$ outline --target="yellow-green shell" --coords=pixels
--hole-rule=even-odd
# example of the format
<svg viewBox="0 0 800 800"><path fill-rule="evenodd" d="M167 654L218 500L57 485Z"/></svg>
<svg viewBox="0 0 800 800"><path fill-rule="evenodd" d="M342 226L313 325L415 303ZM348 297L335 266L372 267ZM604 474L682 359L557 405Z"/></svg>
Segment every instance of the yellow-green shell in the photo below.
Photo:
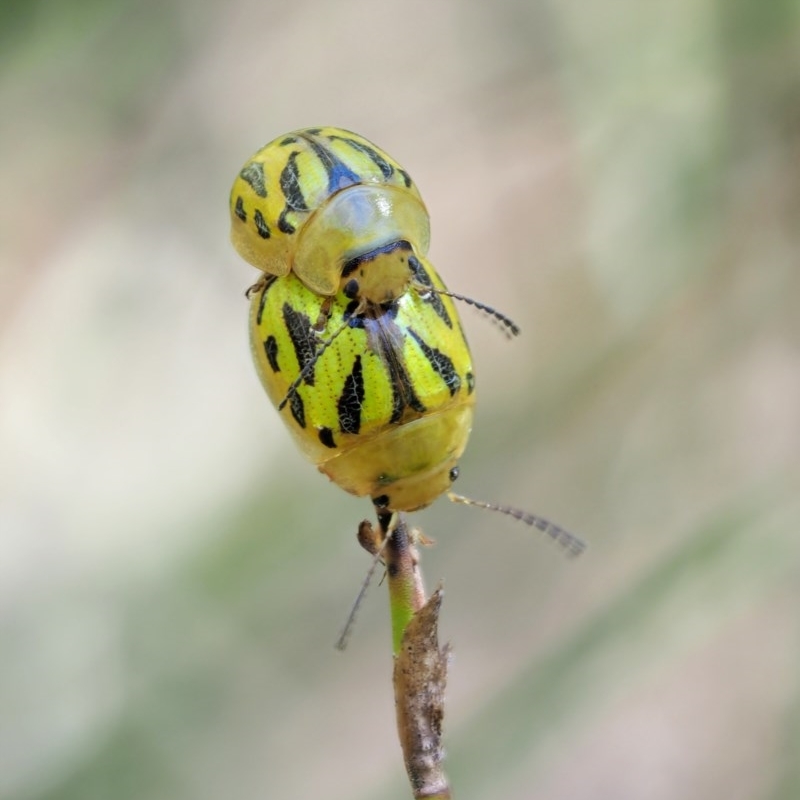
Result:
<svg viewBox="0 0 800 800"><path fill-rule="evenodd" d="M354 133L333 126L300 130L277 138L262 148L245 164L233 184L230 200L232 242L243 258L266 273L281 277L293 272L313 292L330 297L340 290L343 272L350 261L396 241L407 241L418 258L426 255L430 239L428 214L417 189L407 172L396 161L370 141ZM387 295L392 298L406 290L408 279L387 279ZM381 302L383 297L369 296L370 301Z"/></svg>
<svg viewBox="0 0 800 800"><path fill-rule="evenodd" d="M389 510L413 510L429 504L450 486L470 433L475 395L471 356L451 298L419 289L419 284L445 287L427 260L412 261L418 285L389 303L370 306L355 315L358 303L341 292L328 299L308 289L294 273L264 280L251 297L250 333L254 359L265 389L276 407L286 398L293 382L326 341L330 341L295 392L280 413L304 454L342 488L358 496L368 496Z"/></svg>

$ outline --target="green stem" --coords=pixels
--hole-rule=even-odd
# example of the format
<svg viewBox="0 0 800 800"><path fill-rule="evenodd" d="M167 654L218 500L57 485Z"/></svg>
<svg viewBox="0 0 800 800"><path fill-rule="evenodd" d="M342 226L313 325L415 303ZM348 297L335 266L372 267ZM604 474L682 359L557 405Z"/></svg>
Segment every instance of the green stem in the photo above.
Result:
<svg viewBox="0 0 800 800"><path fill-rule="evenodd" d="M392 517L379 516L379 520L384 534L390 536L385 548L385 555L392 627L393 652L396 657L401 648L403 636L410 621L425 603L425 592L419 565L418 554L409 536L408 528L404 516L399 513L394 519L394 529L391 530Z"/></svg>

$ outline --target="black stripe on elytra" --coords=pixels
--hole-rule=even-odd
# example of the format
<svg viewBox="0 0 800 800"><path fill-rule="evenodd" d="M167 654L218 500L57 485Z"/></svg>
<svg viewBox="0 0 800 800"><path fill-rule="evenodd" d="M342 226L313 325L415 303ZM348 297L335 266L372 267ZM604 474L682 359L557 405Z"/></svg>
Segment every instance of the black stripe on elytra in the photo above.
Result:
<svg viewBox="0 0 800 800"><path fill-rule="evenodd" d="M392 410L389 421L391 425L399 422L402 417L403 411L405 407L405 402L398 389L398 387L394 380L391 381L392 393Z"/></svg>
<svg viewBox="0 0 800 800"><path fill-rule="evenodd" d="M307 211L309 210L300 186L300 176L296 161L300 151L295 150L290 154L282 171L279 181L281 189L286 200L287 209L295 211Z"/></svg>
<svg viewBox="0 0 800 800"><path fill-rule="evenodd" d="M296 228L286 219L286 215L292 210L287 206L282 211L278 219L278 227L280 231L286 234L291 234L295 232Z"/></svg>
<svg viewBox="0 0 800 800"><path fill-rule="evenodd" d="M320 161L328 176L328 192L332 194L349 186L361 183L361 177L346 164L334 153L316 139L307 136L308 143Z"/></svg>
<svg viewBox="0 0 800 800"><path fill-rule="evenodd" d="M342 392L337 403L339 425L342 432L346 433L359 434L361 421L361 414L364 398L364 387L363 372L361 362L361 356L357 355L350 373L345 380Z"/></svg>
<svg viewBox="0 0 800 800"><path fill-rule="evenodd" d="M317 340L313 332L310 319L305 315L293 309L289 303L283 303L282 314L287 333L292 341L300 373L316 355ZM314 386L314 373L311 369L304 379L305 384Z"/></svg>
<svg viewBox="0 0 800 800"><path fill-rule="evenodd" d="M261 325L268 292L277 279L277 276L265 276L264 283L260 290L259 303L256 315L256 324Z"/></svg>
<svg viewBox="0 0 800 800"><path fill-rule="evenodd" d="M267 192L265 182L264 166L261 162L255 161L246 164L240 172L240 177L251 186L256 195L263 198L267 196Z"/></svg>
<svg viewBox="0 0 800 800"><path fill-rule="evenodd" d="M259 236L264 239L270 238L271 233L268 225L264 219L261 211L257 209L254 213L254 223Z"/></svg>
<svg viewBox="0 0 800 800"><path fill-rule="evenodd" d="M387 180L391 177L394 172L394 167L388 162L383 157L379 152L365 143L356 140L348 137L338 136L332 136L329 138L344 142L357 151L367 156L378 168Z"/></svg>
<svg viewBox="0 0 800 800"><path fill-rule="evenodd" d="M306 424L303 401L298 392L294 392L290 400L290 408L292 416L301 428L305 428Z"/></svg>
<svg viewBox="0 0 800 800"><path fill-rule="evenodd" d="M243 203L243 198L240 196L238 196L235 203L234 214L243 222L247 222L247 215Z"/></svg>
<svg viewBox="0 0 800 800"><path fill-rule="evenodd" d="M431 289L423 301L430 305L435 312L449 328L453 329L453 322L442 300L442 296L435 291L432 280L422 264L413 254L408 260L409 266L416 281L424 287Z"/></svg>
<svg viewBox="0 0 800 800"><path fill-rule="evenodd" d="M381 336L380 343L381 357L388 370L393 393L392 404L393 408L390 422L394 423L399 422L406 406L419 413L423 413L428 409L416 394L410 377L401 359L395 351L393 346Z"/></svg>
<svg viewBox="0 0 800 800"><path fill-rule="evenodd" d="M411 380L403 364L402 352L398 352L402 338L394 322L399 306L397 300L374 307L372 315L352 314L359 305L359 301L354 300L345 309L344 318L351 328L366 329L369 339L373 342L380 360L386 367L392 391L392 411L389 423L397 423L402 419L404 408L409 407L419 413L423 413L428 409L416 394Z"/></svg>
<svg viewBox="0 0 800 800"><path fill-rule="evenodd" d="M461 385L461 380L456 371L452 360L444 353L438 349L427 344L410 326L407 331L418 345L436 373L442 378L448 388L451 397L457 392Z"/></svg>
<svg viewBox="0 0 800 800"><path fill-rule="evenodd" d="M278 363L278 348L277 341L274 336L270 334L264 342L264 349L267 360L273 372L280 372L280 367Z"/></svg>
<svg viewBox="0 0 800 800"><path fill-rule="evenodd" d="M475 381L474 374L470 371L465 374L467 389L467 393L471 395L474 390L475 386Z"/></svg>
<svg viewBox="0 0 800 800"><path fill-rule="evenodd" d="M403 178L406 187L409 188L414 184L410 176L404 169L400 168L398 171Z"/></svg>

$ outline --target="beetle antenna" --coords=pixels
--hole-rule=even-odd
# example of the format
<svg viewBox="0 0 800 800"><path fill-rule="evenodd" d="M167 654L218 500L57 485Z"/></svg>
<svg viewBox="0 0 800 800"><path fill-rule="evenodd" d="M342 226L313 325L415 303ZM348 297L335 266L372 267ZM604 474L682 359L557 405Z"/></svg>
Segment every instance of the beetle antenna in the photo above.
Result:
<svg viewBox="0 0 800 800"><path fill-rule="evenodd" d="M537 529L547 536L559 546L567 557L572 558L579 556L587 547L586 542L580 538L550 521L537 515L515 508L475 500L450 492L447 497L454 502L498 512L511 517Z"/></svg>
<svg viewBox="0 0 800 800"><path fill-rule="evenodd" d="M371 525L367 520L360 524L358 534L359 541L364 548L373 555L373 559L363 581L349 614L343 629L335 645L336 649L341 651L345 650L355 623L357 613L363 601L375 571L379 563L383 563L383 553L392 534L391 530L384 538L382 542L378 545L376 536Z"/></svg>
<svg viewBox="0 0 800 800"><path fill-rule="evenodd" d="M494 308L488 305L463 295L443 289L432 286L423 287L428 291L432 291L438 294L447 296L465 303L472 306L487 315L501 330L506 336L510 339L520 334L520 329L518 325L506 315Z"/></svg>

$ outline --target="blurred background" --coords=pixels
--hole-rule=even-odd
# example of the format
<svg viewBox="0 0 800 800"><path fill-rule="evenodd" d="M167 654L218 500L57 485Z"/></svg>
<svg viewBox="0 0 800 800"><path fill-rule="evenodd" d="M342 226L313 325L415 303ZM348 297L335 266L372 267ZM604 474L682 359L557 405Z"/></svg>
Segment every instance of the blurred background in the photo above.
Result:
<svg viewBox="0 0 800 800"><path fill-rule="evenodd" d="M797 2L575 0L258 2L27 1L0 6L0 749L0 796L17 800L410 797L394 729L389 623L385 587L372 586L345 654L332 649L370 560L354 539L370 502L346 496L303 461L263 393L249 359L244 290L257 276L229 246L227 198L232 179L250 153L282 132L319 123L351 128L374 140L410 170L430 207L433 261L452 289L498 307L522 325L523 337L510 343L466 306L462 313L475 358L479 397L475 427L457 488L466 495L534 510L585 536L591 549L575 563L513 521L441 501L412 520L438 542L422 556L429 587L445 580L442 636L454 646L445 723L449 773L457 797L606 799L797 798L800 794L800 14Z"/></svg>

